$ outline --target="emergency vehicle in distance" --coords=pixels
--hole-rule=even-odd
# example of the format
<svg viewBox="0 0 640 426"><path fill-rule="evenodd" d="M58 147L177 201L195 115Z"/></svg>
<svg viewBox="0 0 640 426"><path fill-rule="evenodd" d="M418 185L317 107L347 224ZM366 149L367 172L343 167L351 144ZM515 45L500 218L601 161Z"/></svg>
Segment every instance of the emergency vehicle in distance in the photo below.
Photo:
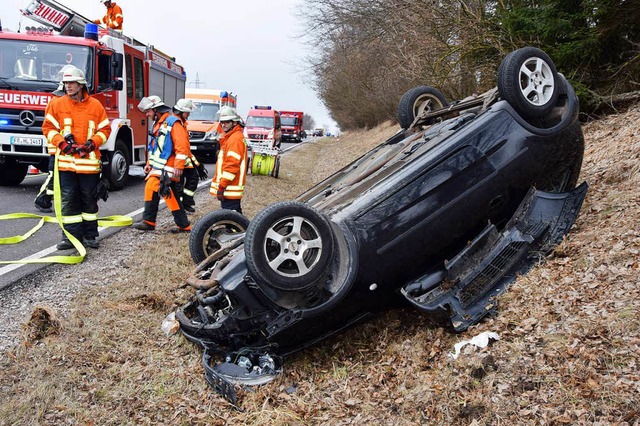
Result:
<svg viewBox="0 0 640 426"><path fill-rule="evenodd" d="M272 148L280 148L282 136L281 120L279 111L275 110L270 106L256 106L249 110L245 124L244 137L251 146L255 144Z"/></svg>
<svg viewBox="0 0 640 426"><path fill-rule="evenodd" d="M150 46L111 30L100 29L88 19L52 0L34 0L21 12L31 19L49 27L45 29L28 28L26 33L3 32L0 28L0 186L14 186L20 184L27 173L29 164L47 171L48 156L47 143L41 128L47 103L59 84L58 72L67 64L72 64L85 72L88 92L103 104L111 123L111 136L102 147L103 173L109 180L112 189L121 189L126 185L130 165L145 165L149 125L145 115L137 109L139 101L150 94L159 95L168 106L174 105L178 98L184 98L186 75L183 68L171 57Z"/></svg>
<svg viewBox="0 0 640 426"><path fill-rule="evenodd" d="M192 153L202 162L210 158L215 163L219 148L219 137L218 133L219 117L219 111L222 106L230 106L237 109L237 96L230 92L214 89L186 89L185 98L195 101L196 109L190 114L187 125Z"/></svg>
<svg viewBox="0 0 640 426"><path fill-rule="evenodd" d="M296 142L301 142L306 135L303 129L303 112L295 111L280 111L280 115L282 130L282 141L286 140Z"/></svg>

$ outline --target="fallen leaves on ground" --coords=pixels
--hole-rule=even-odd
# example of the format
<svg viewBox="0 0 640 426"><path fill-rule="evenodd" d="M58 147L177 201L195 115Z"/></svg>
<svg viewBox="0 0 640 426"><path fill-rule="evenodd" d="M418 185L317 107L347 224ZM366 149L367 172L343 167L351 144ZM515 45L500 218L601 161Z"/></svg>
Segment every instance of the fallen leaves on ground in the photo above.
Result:
<svg viewBox="0 0 640 426"><path fill-rule="evenodd" d="M257 425L440 424L603 424L638 425L640 421L640 265L640 107L584 125L587 146L581 178L591 186L574 230L546 261L519 278L499 302L499 314L455 336L413 309L397 309L287 358L284 373L272 383L241 392L241 412L232 408L206 384L201 363L201 350L178 335L165 336L159 326L167 313L188 298L190 291L180 285L192 267L187 248L187 238L158 233L137 238L135 251L127 258L115 260L120 267L106 280L85 265L83 279L98 283L85 291L61 319L59 334L13 350L2 360L0 424L253 424ZM301 146L283 156L279 179L251 176L243 205L249 218L273 201L290 199L394 133L396 129L388 124L369 131L352 133ZM456 343L485 331L497 332L502 339L484 349L466 346L456 361L447 356ZM217 203L207 195L198 193L198 212L217 208ZM130 229L107 240L100 251L108 253Z"/></svg>

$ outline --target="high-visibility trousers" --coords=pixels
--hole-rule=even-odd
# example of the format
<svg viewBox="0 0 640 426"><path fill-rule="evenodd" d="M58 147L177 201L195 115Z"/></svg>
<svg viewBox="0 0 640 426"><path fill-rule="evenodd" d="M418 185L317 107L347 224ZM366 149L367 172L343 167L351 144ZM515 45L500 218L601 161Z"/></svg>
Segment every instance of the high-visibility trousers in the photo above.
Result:
<svg viewBox="0 0 640 426"><path fill-rule="evenodd" d="M61 202L61 207L62 220L64 228L76 238L82 241L83 238L96 238L99 236L98 227L98 205L95 192L99 179L99 174L81 174L70 171L59 171ZM67 238L66 237L63 231L63 238Z"/></svg>
<svg viewBox="0 0 640 426"><path fill-rule="evenodd" d="M158 193L160 186L160 180L158 176L149 176L146 182L144 194L145 205L142 219L150 225L155 227L160 197ZM181 229L189 229L190 223L184 210L181 202L176 194L180 192L181 183L172 181L171 186L170 194L163 198L172 214L176 225Z"/></svg>

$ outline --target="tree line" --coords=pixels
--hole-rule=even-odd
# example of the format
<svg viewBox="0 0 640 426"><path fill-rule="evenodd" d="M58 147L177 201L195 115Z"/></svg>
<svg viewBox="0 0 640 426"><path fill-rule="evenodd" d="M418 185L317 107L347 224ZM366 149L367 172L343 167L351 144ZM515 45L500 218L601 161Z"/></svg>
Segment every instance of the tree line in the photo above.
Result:
<svg viewBox="0 0 640 426"><path fill-rule="evenodd" d="M388 119L394 119L399 99L405 91L419 85L427 85L440 89L450 101L486 91L496 85L496 72L502 58L511 51L524 46L539 47L550 55L559 71L572 83L581 100L581 112L588 114L600 113L611 107L614 95L640 91L640 0L304 0L304 13L301 17L305 24L305 38L311 48L308 62L315 89L341 129L370 127Z"/></svg>

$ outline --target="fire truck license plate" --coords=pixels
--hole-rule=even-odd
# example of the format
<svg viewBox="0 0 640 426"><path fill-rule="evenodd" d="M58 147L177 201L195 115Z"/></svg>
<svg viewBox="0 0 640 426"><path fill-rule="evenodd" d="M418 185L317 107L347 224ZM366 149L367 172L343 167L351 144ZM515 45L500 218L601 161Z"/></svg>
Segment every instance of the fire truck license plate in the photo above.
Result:
<svg viewBox="0 0 640 426"><path fill-rule="evenodd" d="M18 145L43 146L43 139L38 137L11 137L11 144Z"/></svg>

